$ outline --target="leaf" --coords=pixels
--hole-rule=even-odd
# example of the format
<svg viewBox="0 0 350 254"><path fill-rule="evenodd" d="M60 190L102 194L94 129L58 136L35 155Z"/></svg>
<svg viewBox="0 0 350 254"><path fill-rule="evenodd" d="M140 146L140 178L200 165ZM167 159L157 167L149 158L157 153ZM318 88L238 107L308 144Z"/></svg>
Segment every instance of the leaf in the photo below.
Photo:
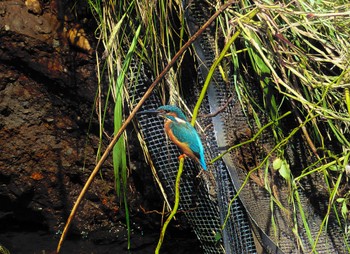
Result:
<svg viewBox="0 0 350 254"><path fill-rule="evenodd" d="M341 210L342 215L345 220L347 217L348 210L346 202L343 202Z"/></svg>
<svg viewBox="0 0 350 254"><path fill-rule="evenodd" d="M284 160L282 163L281 167L279 171L280 175L287 181L290 181L290 167L288 163Z"/></svg>
<svg viewBox="0 0 350 254"><path fill-rule="evenodd" d="M217 242L221 240L222 238L222 236L220 232L217 232L214 237L215 237L215 241Z"/></svg>
<svg viewBox="0 0 350 254"><path fill-rule="evenodd" d="M281 168L282 164L282 160L279 158L277 158L274 160L272 166L273 164L273 169L277 171L278 170Z"/></svg>
<svg viewBox="0 0 350 254"><path fill-rule="evenodd" d="M344 202L345 199L343 198L338 198L335 200L339 203Z"/></svg>

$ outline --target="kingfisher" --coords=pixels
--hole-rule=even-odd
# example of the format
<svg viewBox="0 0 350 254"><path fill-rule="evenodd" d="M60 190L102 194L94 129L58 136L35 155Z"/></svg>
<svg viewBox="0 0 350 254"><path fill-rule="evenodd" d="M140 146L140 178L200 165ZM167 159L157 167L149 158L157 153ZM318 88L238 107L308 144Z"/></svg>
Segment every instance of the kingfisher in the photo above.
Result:
<svg viewBox="0 0 350 254"><path fill-rule="evenodd" d="M154 113L161 117L165 119L164 125L164 129L166 133L170 140L178 146L183 153L179 158L187 156L196 161L200 165L203 170L207 170L204 154L204 149L199 135L194 127L188 122L186 117L184 113L177 106L171 105L166 105L158 107L156 110L148 110L141 113Z"/></svg>

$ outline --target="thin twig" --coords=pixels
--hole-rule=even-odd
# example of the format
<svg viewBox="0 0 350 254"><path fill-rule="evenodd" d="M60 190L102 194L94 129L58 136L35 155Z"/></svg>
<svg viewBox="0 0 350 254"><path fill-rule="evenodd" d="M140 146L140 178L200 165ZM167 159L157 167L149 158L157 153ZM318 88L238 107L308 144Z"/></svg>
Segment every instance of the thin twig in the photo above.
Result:
<svg viewBox="0 0 350 254"><path fill-rule="evenodd" d="M200 117L204 118L208 118L217 116L218 114L225 110L231 101L232 101L234 97L232 94L232 96L228 98L228 99L223 106L219 107L219 109L215 112L207 114L199 115Z"/></svg>

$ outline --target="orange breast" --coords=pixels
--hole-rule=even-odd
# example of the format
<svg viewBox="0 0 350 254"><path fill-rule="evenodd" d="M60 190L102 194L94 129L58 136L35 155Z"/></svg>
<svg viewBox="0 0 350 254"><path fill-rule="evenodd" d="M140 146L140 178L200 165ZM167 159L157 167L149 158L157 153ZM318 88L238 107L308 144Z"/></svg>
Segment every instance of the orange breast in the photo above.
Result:
<svg viewBox="0 0 350 254"><path fill-rule="evenodd" d="M170 127L171 122L170 120L166 120L165 125L165 131L167 134L170 140L178 146L182 151L185 154L191 158L197 161L198 161L198 159L193 153L187 144L183 142L180 142L175 136L172 131Z"/></svg>

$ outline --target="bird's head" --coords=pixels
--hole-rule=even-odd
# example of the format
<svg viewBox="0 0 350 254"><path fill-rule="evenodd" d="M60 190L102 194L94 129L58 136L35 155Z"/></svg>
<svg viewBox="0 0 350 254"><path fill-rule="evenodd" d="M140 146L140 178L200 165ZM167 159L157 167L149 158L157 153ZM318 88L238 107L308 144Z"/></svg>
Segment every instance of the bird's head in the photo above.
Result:
<svg viewBox="0 0 350 254"><path fill-rule="evenodd" d="M140 112L141 113L152 113L157 114L162 117L168 119L172 121L178 121L176 122L183 121L187 121L187 119L181 109L176 106L172 105L166 105L158 107L156 110L151 110Z"/></svg>
<svg viewBox="0 0 350 254"><path fill-rule="evenodd" d="M172 117L176 117L182 120L187 121L186 117L182 111L181 109L176 106L172 105L163 105L165 106L161 106L156 110L159 112L158 114L164 117L168 118Z"/></svg>

